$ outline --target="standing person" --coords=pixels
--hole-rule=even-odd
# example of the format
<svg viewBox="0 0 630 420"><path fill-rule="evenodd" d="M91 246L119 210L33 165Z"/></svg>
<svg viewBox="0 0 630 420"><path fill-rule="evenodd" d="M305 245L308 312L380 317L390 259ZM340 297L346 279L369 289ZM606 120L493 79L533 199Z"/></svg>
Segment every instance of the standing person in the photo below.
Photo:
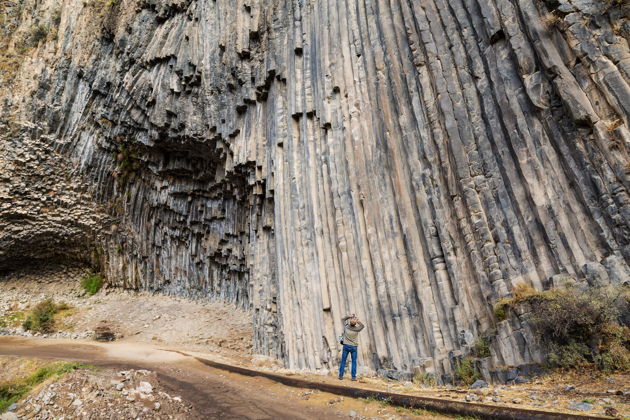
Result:
<svg viewBox="0 0 630 420"><path fill-rule="evenodd" d="M358 334L364 328L364 324L358 320L355 314L351 314L341 319L344 324L344 331L341 339L341 343L343 346L343 350L338 379L342 380L344 374L347 357L350 352L352 359L351 373L352 381L356 381L357 352L358 344Z"/></svg>

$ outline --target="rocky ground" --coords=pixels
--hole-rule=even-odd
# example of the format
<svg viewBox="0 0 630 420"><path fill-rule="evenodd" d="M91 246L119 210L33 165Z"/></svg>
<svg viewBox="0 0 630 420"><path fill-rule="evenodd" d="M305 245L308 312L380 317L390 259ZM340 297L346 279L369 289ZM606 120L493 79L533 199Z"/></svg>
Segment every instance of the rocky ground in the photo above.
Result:
<svg viewBox="0 0 630 420"><path fill-rule="evenodd" d="M64 376L51 378L35 388L24 398L0 416L1 420L38 419L177 419L316 419L349 418L357 420L380 420L447 419L451 417L420 410L410 410L394 407L382 402L341 397L320 391L286 387L275 382L260 378L248 378L234 374L214 372L213 377L206 377L211 372L200 365L162 363L157 372L144 369L129 369L123 370L100 367L72 371ZM48 362L41 359L9 356L0 356L0 387L7 382L31 373ZM199 375L209 382L218 381L223 395L199 399L195 389L187 387L185 383L174 380L171 374L182 378ZM294 408L295 412L284 416L278 408L287 405ZM276 413L261 404L260 398L275 405ZM229 401L229 416L225 411L225 402ZM208 409L215 410L214 414L208 414Z"/></svg>
<svg viewBox="0 0 630 420"><path fill-rule="evenodd" d="M53 380L44 384L15 406L11 410L20 419L63 419L84 418L111 419L188 419L197 417L193 405L163 386L159 381L155 373L147 370L114 371L110 369L100 369L98 370L78 370L67 374L57 381Z"/></svg>
<svg viewBox="0 0 630 420"><path fill-rule="evenodd" d="M500 406L508 406L569 413L598 415L616 418L630 418L630 374L618 374L604 375L593 372L584 373L557 373L534 379L530 382L516 385L490 385L481 380L469 387L437 386L425 386L409 382L403 383L376 378L365 377L360 379L359 386L366 388L384 390L391 392L447 399ZM330 377L327 381L334 382Z"/></svg>
<svg viewBox="0 0 630 420"><path fill-rule="evenodd" d="M118 341L148 342L173 347L210 351L219 355L230 355L237 358L246 357L251 354L252 322L248 312L226 304L108 288L104 288L93 296L88 296L79 284L88 271L83 267L49 266L45 267L30 267L1 277L2 291L0 295L0 334L35 336L42 335L23 330L21 324L28 310L47 297L52 297L57 302L66 302L71 309L63 312L56 323L56 332L45 335L50 338L73 338L80 339L93 338L96 328L106 326L113 331Z"/></svg>
<svg viewBox="0 0 630 420"><path fill-rule="evenodd" d="M43 268L28 268L6 275L0 279L2 286L0 297L0 334L29 336L34 334L22 330L21 323L28 309L46 297L51 297L58 302L66 302L70 307L57 320L58 331L47 335L46 338L90 340L99 326L106 325L115 333L117 342L132 345L139 343L165 349L181 350L214 360L289 375L297 375L313 381L340 383L333 374L328 376L311 374L284 369L275 360L251 354L251 318L248 312L225 304L104 288L93 296L87 296L80 286L80 280L87 271L79 267L48 267ZM378 377L362 376L358 383L341 382L345 384L392 392L489 404L630 418L630 374L603 375L592 372L578 374L553 374L518 385L489 385L480 382L474 387L438 387L408 382L391 381ZM123 406L109 400L93 410L111 409L110 403L122 410L120 419L142 410L146 418L159 414L166 418L186 413L164 408L157 412L151 404L167 402L175 407L179 401L171 400L159 393L153 393L155 402L132 395L144 373L132 372L130 378L102 372L76 372L45 391L54 394L57 386L61 392L78 394L74 399L87 404L85 396L93 392L110 392L112 388L123 386L116 398L122 398ZM359 412L364 406L354 407L333 396L327 399L308 390L297 396L302 399L311 399L325 406L349 405L347 412ZM48 407L38 401L40 394L32 394L22 407L20 414L33 414L37 406ZM55 404L67 405L77 412L82 408L65 397ZM70 390L71 382L84 384L82 393ZM146 382L157 389L158 385L151 374L146 373ZM378 417L385 413L372 410L372 414ZM110 381L118 382L110 387ZM393 411L392 416L401 415Z"/></svg>

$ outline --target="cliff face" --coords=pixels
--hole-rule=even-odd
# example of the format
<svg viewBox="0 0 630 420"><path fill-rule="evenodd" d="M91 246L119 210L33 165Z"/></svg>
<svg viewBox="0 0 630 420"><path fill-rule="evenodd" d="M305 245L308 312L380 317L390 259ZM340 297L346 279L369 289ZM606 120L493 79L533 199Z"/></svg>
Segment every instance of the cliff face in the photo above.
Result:
<svg viewBox="0 0 630 420"><path fill-rule="evenodd" d="M335 366L341 315L354 311L367 321L360 348L362 363L371 368L450 373L454 357L467 353L479 336L491 336L492 365L518 365L542 360L530 331L517 320L496 322L492 305L521 282L540 290L562 283L568 276L598 284L628 281L630 254L629 150L630 72L628 6L616 1L452 0L405 1L147 0L3 2L6 47L2 77L4 99L0 162L0 269L10 269L16 262L40 258L78 258L100 264L110 283L122 286L226 300L253 310L255 351L281 358L292 368L326 369Z"/></svg>

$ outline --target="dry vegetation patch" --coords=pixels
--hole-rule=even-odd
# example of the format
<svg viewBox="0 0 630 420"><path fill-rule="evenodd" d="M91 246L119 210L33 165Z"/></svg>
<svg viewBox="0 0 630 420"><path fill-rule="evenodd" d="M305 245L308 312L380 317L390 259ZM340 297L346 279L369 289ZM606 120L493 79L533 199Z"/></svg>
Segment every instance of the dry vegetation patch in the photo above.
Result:
<svg viewBox="0 0 630 420"><path fill-rule="evenodd" d="M73 308L64 302L59 303L55 303L52 298L46 298L34 306L33 310L30 310L22 324L23 329L26 331L30 331L47 334L54 331L58 320L73 313Z"/></svg>
<svg viewBox="0 0 630 420"><path fill-rule="evenodd" d="M572 287L539 292L528 286L520 285L514 289L512 298L499 301L495 307L495 314L500 321L513 316L517 308L526 308L529 320L534 332L547 352L550 367L566 369L592 367L607 372L630 370L630 329L624 322L630 310L630 292L627 287L621 286L592 287L583 289Z"/></svg>

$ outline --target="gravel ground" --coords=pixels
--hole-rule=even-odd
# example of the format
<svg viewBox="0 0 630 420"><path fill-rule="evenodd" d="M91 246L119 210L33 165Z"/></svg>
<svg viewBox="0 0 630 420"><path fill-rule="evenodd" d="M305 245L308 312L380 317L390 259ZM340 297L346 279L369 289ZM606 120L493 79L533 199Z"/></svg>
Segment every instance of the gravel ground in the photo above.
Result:
<svg viewBox="0 0 630 420"><path fill-rule="evenodd" d="M247 311L223 303L197 300L116 289L104 288L93 296L87 296L80 286L81 279L88 271L80 267L49 266L47 267L29 268L0 277L0 334L8 335L41 336L21 329L21 317L36 304L47 297L51 297L57 302L67 302L71 307L56 323L57 331L43 336L51 338L65 338L84 339L93 337L95 328L104 324L114 332L119 341L147 342L160 345L205 351L241 359L251 356L252 327L251 316Z"/></svg>
<svg viewBox="0 0 630 420"><path fill-rule="evenodd" d="M183 419L197 418L194 407L182 397L161 384L155 372L144 370L134 370L118 371L111 369L99 368L95 370L83 369L70 372L60 378L52 377L9 410L21 419L81 419L85 418L98 419ZM40 360L4 356L0 359L0 363L5 371L11 372L11 375L4 375L4 381L26 375L46 363Z"/></svg>

